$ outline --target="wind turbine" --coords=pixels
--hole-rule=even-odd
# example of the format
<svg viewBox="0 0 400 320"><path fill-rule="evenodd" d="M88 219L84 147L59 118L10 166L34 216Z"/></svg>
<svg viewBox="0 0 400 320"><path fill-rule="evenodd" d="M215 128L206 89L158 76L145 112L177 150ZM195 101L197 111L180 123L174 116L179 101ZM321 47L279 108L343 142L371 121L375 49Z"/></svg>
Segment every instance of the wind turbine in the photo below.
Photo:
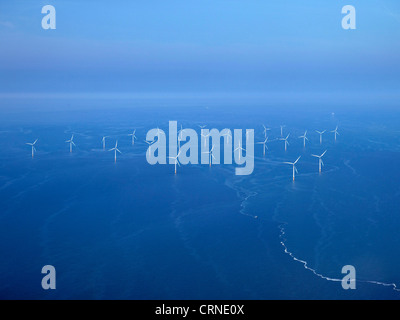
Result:
<svg viewBox="0 0 400 320"><path fill-rule="evenodd" d="M303 139L304 148L306 145L306 140L309 140L306 135L307 135L307 129L304 134L304 135L298 137L301 138Z"/></svg>
<svg viewBox="0 0 400 320"><path fill-rule="evenodd" d="M70 147L70 153L72 153L72 146L76 146L74 142L73 141L74 136L72 133L71 139L66 141L66 143L69 143Z"/></svg>
<svg viewBox="0 0 400 320"><path fill-rule="evenodd" d="M181 125L181 129L180 129L178 137L178 141L182 141L182 135L184 131L183 126L182 128L182 123Z"/></svg>
<svg viewBox="0 0 400 320"><path fill-rule="evenodd" d="M322 144L322 135L327 131L325 130L321 132L317 130L315 131L320 134L320 144Z"/></svg>
<svg viewBox="0 0 400 320"><path fill-rule="evenodd" d="M211 134L209 133L206 135L205 136L202 132L201 135L202 136L204 137L204 147L206 147L206 142L207 142L206 138Z"/></svg>
<svg viewBox="0 0 400 320"><path fill-rule="evenodd" d="M127 135L132 137L132 147L134 144L135 139L137 139L136 134L135 136L136 130L135 128L131 134L129 134Z"/></svg>
<svg viewBox="0 0 400 320"><path fill-rule="evenodd" d="M295 166L298 161L301 157L302 156L299 156L296 161L292 162L282 162L285 164L289 164L293 166L293 181L295 181L295 173L298 173L296 166Z"/></svg>
<svg viewBox="0 0 400 320"><path fill-rule="evenodd" d="M262 125L264 129L263 131L265 139L267 136L267 131L272 129L268 128L267 128L264 124Z"/></svg>
<svg viewBox="0 0 400 320"><path fill-rule="evenodd" d="M263 142L257 142L257 144L263 144L263 155L265 156L266 149L267 151L268 149L267 144L268 138L267 136Z"/></svg>
<svg viewBox="0 0 400 320"><path fill-rule="evenodd" d="M229 139L233 137L232 136L230 132L229 130L228 132L222 135L227 137L227 143L229 143Z"/></svg>
<svg viewBox="0 0 400 320"><path fill-rule="evenodd" d="M284 125L280 125L281 137L283 137L283 128L287 126Z"/></svg>
<svg viewBox="0 0 400 320"><path fill-rule="evenodd" d="M207 126L205 125L198 125L198 128L199 126L202 130L203 129Z"/></svg>
<svg viewBox="0 0 400 320"><path fill-rule="evenodd" d="M38 140L37 138L33 143L26 143L26 144L31 146L32 150L32 159L34 156L34 154L36 151L35 145Z"/></svg>
<svg viewBox="0 0 400 320"><path fill-rule="evenodd" d="M148 152L150 156L151 148L151 147L155 141L154 140L149 142L150 141L144 140L149 146Z"/></svg>
<svg viewBox="0 0 400 320"><path fill-rule="evenodd" d="M176 157L169 157L169 159L174 159L175 161L174 160L175 170L175 175L177 172L177 165L180 166L179 160L178 159L181 152L180 149Z"/></svg>
<svg viewBox="0 0 400 320"><path fill-rule="evenodd" d="M336 142L337 136L338 135L340 135L337 130L338 130L338 126L336 126L335 130L334 130L330 132L334 133L334 138Z"/></svg>
<svg viewBox="0 0 400 320"><path fill-rule="evenodd" d="M286 138L281 138L280 140L286 141L285 142L285 152L287 150L287 146L289 145L288 139L290 135L290 133L289 133Z"/></svg>
<svg viewBox="0 0 400 320"><path fill-rule="evenodd" d="M319 160L319 170L320 174L322 170L322 166L324 166L324 164L322 160L322 158L327 151L326 149L320 156L312 154L313 157L317 157Z"/></svg>
<svg viewBox="0 0 400 320"><path fill-rule="evenodd" d="M239 145L235 150L234 148L234 152L237 151L239 151L239 162L241 159L241 154L242 152L240 151L246 151L246 150L242 148L240 139L239 141Z"/></svg>
<svg viewBox="0 0 400 320"><path fill-rule="evenodd" d="M102 141L101 139L103 146L103 150L105 150L106 144L106 138L108 138L108 136L103 136Z"/></svg>
<svg viewBox="0 0 400 320"><path fill-rule="evenodd" d="M111 149L107 150L110 151L114 151L115 153L115 163L117 160L117 153L118 151L121 155L121 151L117 148L118 144L118 140L116 140L115 147Z"/></svg>
<svg viewBox="0 0 400 320"><path fill-rule="evenodd" d="M211 168L212 158L216 159L215 158L213 154L214 145L213 145L210 151L202 152L204 154L209 154L209 164Z"/></svg>

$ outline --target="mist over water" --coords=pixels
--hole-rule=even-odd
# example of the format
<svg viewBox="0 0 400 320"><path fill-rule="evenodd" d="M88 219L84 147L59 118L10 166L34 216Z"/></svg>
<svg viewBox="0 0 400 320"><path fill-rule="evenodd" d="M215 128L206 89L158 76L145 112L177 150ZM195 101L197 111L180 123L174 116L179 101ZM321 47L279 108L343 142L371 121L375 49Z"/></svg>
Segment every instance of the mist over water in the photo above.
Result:
<svg viewBox="0 0 400 320"><path fill-rule="evenodd" d="M400 170L397 165L400 160L399 114L392 108L316 106L305 108L298 106L239 106L202 104L188 107L170 101L160 105L143 101L62 100L46 102L33 99L29 101L3 101L0 110L0 242L0 297L4 299L20 298L57 299L279 299L399 299L400 293L383 284L400 284L400 251L398 232L400 228ZM268 149L264 158L261 145L255 145L255 169L251 176L234 176L235 165L187 165L179 167L175 176L173 165L149 165L146 161L145 132L156 127L168 132L168 120L199 131L199 125L220 129L255 129L255 142L263 141L263 124L270 128ZM344 291L339 282L325 279L342 279L341 268L350 264L357 269L357 289ZM44 291L41 287L41 268L49 263L57 269L57 290ZM101 137L107 134L107 149L112 148L117 140L121 151L115 164L113 152L102 151ZM296 182L292 182L292 168L282 162L291 162L301 155ZM322 174L318 174L318 160L310 154L320 154L327 149ZM282 123L285 137L290 132L288 151L279 137ZM28 143L38 138L37 151L33 160ZM300 137L306 129L310 140L304 149ZM67 141L73 133L76 146L70 154ZM315 130L326 130L321 146ZM138 139L133 147L129 135L134 128ZM337 126L340 134L335 143L332 131Z"/></svg>

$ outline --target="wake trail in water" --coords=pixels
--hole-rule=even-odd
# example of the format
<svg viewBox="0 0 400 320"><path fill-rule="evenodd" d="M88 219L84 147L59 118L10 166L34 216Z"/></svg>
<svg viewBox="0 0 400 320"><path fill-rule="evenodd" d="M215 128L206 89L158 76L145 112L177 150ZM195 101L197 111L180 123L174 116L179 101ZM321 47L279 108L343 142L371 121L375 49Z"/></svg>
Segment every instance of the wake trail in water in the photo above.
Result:
<svg viewBox="0 0 400 320"><path fill-rule="evenodd" d="M281 239L280 243L284 249L285 254L288 254L294 261L299 262L303 265L305 269L310 271L316 276L320 278L328 281L337 282L342 282L342 279L335 278L331 278L323 275L319 273L314 269L308 266L308 262L304 260L302 260L298 258L290 251L286 245L285 231L284 227L285 223L281 223L278 227L280 230L280 234L279 238ZM391 287L395 291L400 292L400 290L395 283L386 283L378 281L370 280L361 280L355 279L356 282L373 284L387 287Z"/></svg>

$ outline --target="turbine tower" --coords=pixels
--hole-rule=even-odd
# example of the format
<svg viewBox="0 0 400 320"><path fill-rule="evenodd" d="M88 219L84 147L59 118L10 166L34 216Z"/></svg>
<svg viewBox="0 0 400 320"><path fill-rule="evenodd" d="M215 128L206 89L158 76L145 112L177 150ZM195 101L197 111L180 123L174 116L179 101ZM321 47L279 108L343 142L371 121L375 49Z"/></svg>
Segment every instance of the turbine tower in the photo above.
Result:
<svg viewBox="0 0 400 320"><path fill-rule="evenodd" d="M322 135L327 131L325 130L321 132L317 130L315 131L320 134L320 144L322 144Z"/></svg>
<svg viewBox="0 0 400 320"><path fill-rule="evenodd" d="M306 145L306 140L308 140L309 142L309 140L306 135L307 135L307 129L304 134L304 135L298 137L303 139L303 144L305 148Z"/></svg>
<svg viewBox="0 0 400 320"><path fill-rule="evenodd" d="M337 136L338 135L340 135L337 130L338 130L338 126L336 126L335 130L334 130L330 132L334 133L334 138L336 142Z"/></svg>
<svg viewBox="0 0 400 320"><path fill-rule="evenodd" d="M263 146L263 156L265 156L266 150L268 150L267 144L268 138L267 136L263 142L257 142L257 144L262 144Z"/></svg>
<svg viewBox="0 0 400 320"><path fill-rule="evenodd" d="M286 138L281 138L280 140L284 141L285 143L284 147L285 145L285 151L287 151L287 147L289 144L288 139L290 135L290 133L289 133Z"/></svg>
<svg viewBox="0 0 400 320"><path fill-rule="evenodd" d="M181 123L180 127L181 127L179 131L178 140L179 142L182 141L182 135L184 131Z"/></svg>
<svg viewBox="0 0 400 320"><path fill-rule="evenodd" d="M241 140L239 140L239 145L235 150L234 148L234 152L237 151L239 151L239 160L240 162L241 158L242 151L247 151L243 148L242 148L241 144Z"/></svg>
<svg viewBox="0 0 400 320"><path fill-rule="evenodd" d="M210 151L202 152L204 154L209 154L209 164L211 168L212 158L216 159L215 158L213 154L214 145L213 145Z"/></svg>
<svg viewBox="0 0 400 320"><path fill-rule="evenodd" d="M207 135L205 135L202 133L201 132L201 136L204 137L204 147L206 147L206 142L207 142L206 138L211 135L210 134L209 132Z"/></svg>
<svg viewBox="0 0 400 320"><path fill-rule="evenodd" d="M115 153L115 163L117 160L117 153L118 151L121 155L122 152L117 148L118 144L118 140L116 140L115 147L111 149L107 150L110 151L114 151Z"/></svg>
<svg viewBox="0 0 400 320"><path fill-rule="evenodd" d="M326 149L320 156L312 154L313 157L317 157L319 160L318 165L319 163L319 172L320 174L322 170L322 166L324 166L324 164L322 158L327 151Z"/></svg>
<svg viewBox="0 0 400 320"><path fill-rule="evenodd" d="M292 162L283 162L284 164L288 164L292 165L293 169L293 181L295 181L295 173L298 173L296 166L295 166L298 161L301 157L302 156L299 156L296 161Z"/></svg>
<svg viewBox="0 0 400 320"><path fill-rule="evenodd" d="M149 146L148 151L150 157L151 149L151 147L155 141L154 140L149 142L150 141L144 140Z"/></svg>
<svg viewBox="0 0 400 320"><path fill-rule="evenodd" d="M103 149L104 151L106 147L106 138L108 138L108 136L103 136L102 140L100 141L102 141Z"/></svg>
<svg viewBox="0 0 400 320"><path fill-rule="evenodd" d="M264 129L263 131L265 139L267 136L267 131L272 130L269 128L267 128L264 124L262 125Z"/></svg>
<svg viewBox="0 0 400 320"><path fill-rule="evenodd" d="M74 136L73 133L70 139L71 140L67 140L66 143L69 143L70 149L70 153L72 153L72 147L75 146L76 146L74 142L73 141Z"/></svg>
<svg viewBox="0 0 400 320"><path fill-rule="evenodd" d="M180 149L176 157L169 157L169 159L174 159L175 173L176 175L177 171L177 165L180 166L179 160L178 159L181 152Z"/></svg>
<svg viewBox="0 0 400 320"><path fill-rule="evenodd" d="M231 138L232 140L232 136L230 132L228 132L222 135L227 137L227 143L229 143L229 139Z"/></svg>
<svg viewBox="0 0 400 320"><path fill-rule="evenodd" d="M32 150L32 159L34 156L34 154L36 151L35 145L38 140L37 138L33 143L26 143L26 144L31 146Z"/></svg>
<svg viewBox="0 0 400 320"><path fill-rule="evenodd" d="M131 134L127 134L132 137L132 147L134 144L136 138L137 140L136 134L135 136L136 130L135 128Z"/></svg>

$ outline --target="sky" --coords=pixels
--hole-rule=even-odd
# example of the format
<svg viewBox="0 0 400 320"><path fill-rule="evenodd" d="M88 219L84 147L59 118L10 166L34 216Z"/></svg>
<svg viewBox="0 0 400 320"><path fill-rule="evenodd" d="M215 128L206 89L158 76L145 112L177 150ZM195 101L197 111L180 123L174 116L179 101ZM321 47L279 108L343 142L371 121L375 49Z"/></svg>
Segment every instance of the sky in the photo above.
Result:
<svg viewBox="0 0 400 320"><path fill-rule="evenodd" d="M2 0L0 6L0 97L17 97L85 95L139 95L143 96L180 94L185 95L270 95L278 98L289 94L293 97L351 97L355 99L368 99L372 96L389 100L398 100L400 61L400 2L395 0L338 0L332 1L310 0L306 1L290 0L269 1L261 0L230 0L108 1ZM56 7L57 30L45 30L40 26L43 15L40 10L46 3ZM355 5L357 16L357 30L342 30L342 7L348 4Z"/></svg>

